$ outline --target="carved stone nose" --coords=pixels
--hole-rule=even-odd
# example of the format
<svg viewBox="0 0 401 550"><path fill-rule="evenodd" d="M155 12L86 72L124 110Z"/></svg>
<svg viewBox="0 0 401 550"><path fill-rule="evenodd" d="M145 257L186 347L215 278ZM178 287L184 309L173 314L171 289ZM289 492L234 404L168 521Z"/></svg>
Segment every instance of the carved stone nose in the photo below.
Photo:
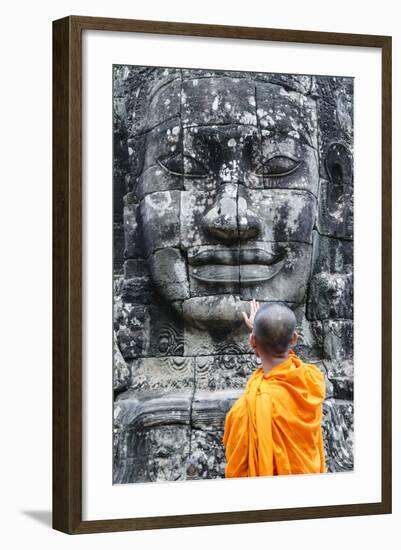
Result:
<svg viewBox="0 0 401 550"><path fill-rule="evenodd" d="M228 244L244 239L249 239L258 235L260 231L260 223L257 216L248 205L249 203L245 191L241 189L242 185L231 183L225 183L220 185L214 204L207 212L203 220L203 227L206 233Z"/></svg>
<svg viewBox="0 0 401 550"><path fill-rule="evenodd" d="M245 240L257 237L261 231L261 223L259 218L249 204L250 201L247 192L243 185L238 185L237 206L238 230L240 239Z"/></svg>

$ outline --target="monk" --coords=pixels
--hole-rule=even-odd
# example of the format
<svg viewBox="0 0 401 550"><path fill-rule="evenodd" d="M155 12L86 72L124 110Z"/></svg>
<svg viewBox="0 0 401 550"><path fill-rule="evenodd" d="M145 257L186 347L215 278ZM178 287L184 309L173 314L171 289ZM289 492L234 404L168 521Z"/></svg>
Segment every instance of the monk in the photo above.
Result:
<svg viewBox="0 0 401 550"><path fill-rule="evenodd" d="M253 300L249 317L244 313L245 322L252 331L249 337L249 342L255 353L261 360L261 367L255 370L248 380L244 394L236 401L226 416L223 440L226 452L225 478L317 473L325 472L324 450L321 424L322 418L322 405L325 395L325 386L324 377L318 367L304 362L292 352L292 347L297 343L296 322L294 312L282 303L272 303L261 306Z"/></svg>

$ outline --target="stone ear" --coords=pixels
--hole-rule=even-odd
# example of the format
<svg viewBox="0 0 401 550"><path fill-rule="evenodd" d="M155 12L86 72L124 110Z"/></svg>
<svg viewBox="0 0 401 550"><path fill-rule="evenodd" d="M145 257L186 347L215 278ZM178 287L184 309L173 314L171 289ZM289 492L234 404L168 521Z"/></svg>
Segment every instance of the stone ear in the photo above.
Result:
<svg viewBox="0 0 401 550"><path fill-rule="evenodd" d="M343 142L332 142L327 148L324 161L327 179L323 178L320 183L319 198L319 208L317 226L320 234L332 237L343 238L352 240L353 236L353 160L352 153L348 145Z"/></svg>
<svg viewBox="0 0 401 550"><path fill-rule="evenodd" d="M344 186L351 186L353 182L353 169L352 156L348 148L345 144L338 142L330 144L327 150L325 160L325 165L328 176L331 183L331 188L338 188L337 191L344 192Z"/></svg>

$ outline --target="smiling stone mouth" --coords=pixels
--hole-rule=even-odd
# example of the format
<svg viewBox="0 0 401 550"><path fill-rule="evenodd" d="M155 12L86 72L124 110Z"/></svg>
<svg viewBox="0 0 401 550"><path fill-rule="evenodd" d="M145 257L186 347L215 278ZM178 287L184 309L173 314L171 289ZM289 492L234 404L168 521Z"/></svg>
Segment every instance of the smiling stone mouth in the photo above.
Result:
<svg viewBox="0 0 401 550"><path fill-rule="evenodd" d="M284 254L277 254L258 248L242 248L238 249L226 249L204 250L192 256L188 256L188 260L191 267L190 273L192 277L200 281L210 283L255 283L267 281L277 275L284 265Z"/></svg>

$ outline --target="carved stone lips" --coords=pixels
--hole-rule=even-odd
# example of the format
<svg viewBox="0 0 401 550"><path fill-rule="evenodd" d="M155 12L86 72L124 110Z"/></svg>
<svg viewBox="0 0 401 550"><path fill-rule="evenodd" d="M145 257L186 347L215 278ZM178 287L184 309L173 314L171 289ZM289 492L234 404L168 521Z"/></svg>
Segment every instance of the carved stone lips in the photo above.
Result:
<svg viewBox="0 0 401 550"><path fill-rule="evenodd" d="M244 248L211 249L204 250L192 256L188 256L189 263L192 267L191 276L203 282L214 283L254 283L266 281L275 276L282 268L284 264L284 258L283 254L275 254L259 248Z"/></svg>

